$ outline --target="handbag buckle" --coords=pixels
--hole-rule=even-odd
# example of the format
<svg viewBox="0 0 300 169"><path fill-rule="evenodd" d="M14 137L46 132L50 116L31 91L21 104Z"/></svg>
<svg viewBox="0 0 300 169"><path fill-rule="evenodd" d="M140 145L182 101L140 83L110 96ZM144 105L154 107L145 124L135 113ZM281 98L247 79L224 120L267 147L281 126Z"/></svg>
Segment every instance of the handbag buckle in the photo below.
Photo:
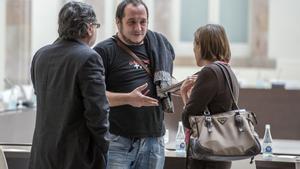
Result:
<svg viewBox="0 0 300 169"><path fill-rule="evenodd" d="M244 123L243 125L243 119L241 115L240 114L236 114L235 117L236 126L237 126L239 131L242 132L244 131L243 127Z"/></svg>
<svg viewBox="0 0 300 169"><path fill-rule="evenodd" d="M205 119L205 125L207 128L209 133L213 132L212 131L212 120L211 116L206 116Z"/></svg>

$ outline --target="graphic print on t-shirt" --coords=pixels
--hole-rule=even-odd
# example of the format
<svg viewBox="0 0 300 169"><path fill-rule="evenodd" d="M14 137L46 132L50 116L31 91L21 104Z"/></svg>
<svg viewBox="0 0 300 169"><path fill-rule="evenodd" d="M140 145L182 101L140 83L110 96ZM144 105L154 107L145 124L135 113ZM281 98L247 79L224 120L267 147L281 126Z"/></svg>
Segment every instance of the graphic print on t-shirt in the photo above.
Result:
<svg viewBox="0 0 300 169"><path fill-rule="evenodd" d="M134 60L133 60L129 62L129 64L132 68L137 69L142 69L144 68L140 65L139 64L139 63ZM150 62L149 60L140 60L147 66L145 67L150 67L148 66Z"/></svg>

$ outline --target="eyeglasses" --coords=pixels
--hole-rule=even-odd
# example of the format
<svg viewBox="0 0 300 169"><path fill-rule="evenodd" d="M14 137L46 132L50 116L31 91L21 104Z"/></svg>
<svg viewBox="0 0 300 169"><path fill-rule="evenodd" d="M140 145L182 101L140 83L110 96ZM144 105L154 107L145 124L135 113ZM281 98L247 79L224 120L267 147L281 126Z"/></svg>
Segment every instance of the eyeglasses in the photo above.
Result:
<svg viewBox="0 0 300 169"><path fill-rule="evenodd" d="M96 28L100 28L101 24L99 23L91 23L91 24L96 26Z"/></svg>

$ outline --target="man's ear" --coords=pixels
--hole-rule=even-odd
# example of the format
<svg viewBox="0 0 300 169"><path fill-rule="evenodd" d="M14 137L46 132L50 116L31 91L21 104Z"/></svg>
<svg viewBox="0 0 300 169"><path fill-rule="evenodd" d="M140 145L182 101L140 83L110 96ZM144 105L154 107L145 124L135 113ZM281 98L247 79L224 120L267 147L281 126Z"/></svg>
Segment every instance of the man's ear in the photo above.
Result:
<svg viewBox="0 0 300 169"><path fill-rule="evenodd" d="M121 20L117 18L115 19L117 27L119 29L120 29L121 21Z"/></svg>
<svg viewBox="0 0 300 169"><path fill-rule="evenodd" d="M93 34L93 29L92 25L89 25L87 31L88 36L91 37Z"/></svg>
<svg viewBox="0 0 300 169"><path fill-rule="evenodd" d="M116 18L115 19L117 25L120 24L120 19Z"/></svg>

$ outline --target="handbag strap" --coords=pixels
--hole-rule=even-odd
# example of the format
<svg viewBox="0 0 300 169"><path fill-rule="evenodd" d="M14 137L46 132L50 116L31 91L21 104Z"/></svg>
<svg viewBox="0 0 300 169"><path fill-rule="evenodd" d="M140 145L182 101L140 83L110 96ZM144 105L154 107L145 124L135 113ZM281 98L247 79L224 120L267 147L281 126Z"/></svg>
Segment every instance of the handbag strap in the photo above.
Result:
<svg viewBox="0 0 300 169"><path fill-rule="evenodd" d="M150 70L142 61L139 57L122 42L121 41L118 37L119 36L114 36L116 37L111 37L116 40L118 46L120 47L128 53L138 64L142 66L145 71L147 72L150 77L154 77L153 76Z"/></svg>
<svg viewBox="0 0 300 169"><path fill-rule="evenodd" d="M226 81L230 90L231 97L234 105L238 110L239 108L235 99L233 95L232 83L230 83L230 81L232 82L232 80L230 76L230 74L228 70L225 65L222 64L218 62L214 62L214 64L218 66L221 69L222 73L223 74ZM204 115L207 116L207 117L211 115L210 111L209 110L207 106L204 111Z"/></svg>
<svg viewBox="0 0 300 169"><path fill-rule="evenodd" d="M229 72L227 67L224 65L220 63L216 62L214 62L221 70L227 82L228 86L230 90L231 97L235 107L238 109L239 109L237 102L234 97L233 94L232 83L232 79L231 79L230 76L230 72ZM229 77L230 79L229 81ZM230 83L231 80L231 84Z"/></svg>

